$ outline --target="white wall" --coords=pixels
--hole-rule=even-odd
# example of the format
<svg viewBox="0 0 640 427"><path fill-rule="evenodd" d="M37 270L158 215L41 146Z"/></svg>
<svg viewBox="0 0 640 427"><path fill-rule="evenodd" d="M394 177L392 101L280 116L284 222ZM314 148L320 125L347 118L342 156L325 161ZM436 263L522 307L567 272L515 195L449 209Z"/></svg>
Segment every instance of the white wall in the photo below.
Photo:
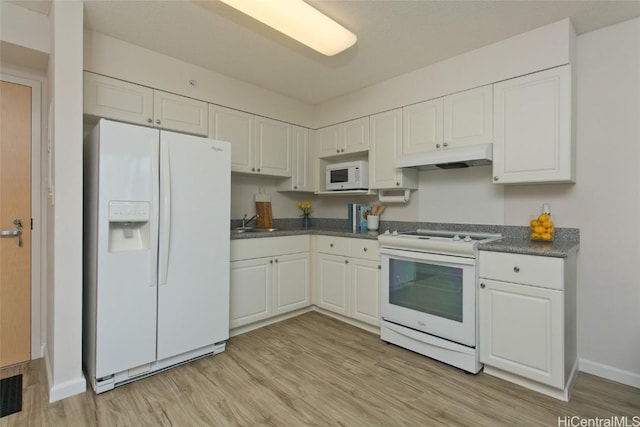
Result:
<svg viewBox="0 0 640 427"><path fill-rule="evenodd" d="M69 2L53 2L50 16L51 24L51 56L49 64L50 98L52 107L51 120L51 140L54 160L53 179L55 186L55 197L50 199L47 207L49 252L47 302L48 333L46 355L47 369L49 384L49 400L52 402L85 391L86 385L82 370L82 166L82 46L83 4L77 1Z"/></svg>
<svg viewBox="0 0 640 427"><path fill-rule="evenodd" d="M518 186L505 188L507 224L521 224L528 214L537 211L542 202L550 202L558 226L580 227L581 231L581 248L579 253L578 290L578 349L581 370L613 378L640 386L640 248L640 229L637 224L640 217L640 18L579 36L577 40L577 181L575 185Z"/></svg>
<svg viewBox="0 0 640 427"><path fill-rule="evenodd" d="M235 79L205 69L101 34L87 31L84 36L84 66L86 70L174 93L199 99L209 102L303 126L310 127L312 123L312 107L299 101ZM199 83L194 87L187 82L193 78Z"/></svg>

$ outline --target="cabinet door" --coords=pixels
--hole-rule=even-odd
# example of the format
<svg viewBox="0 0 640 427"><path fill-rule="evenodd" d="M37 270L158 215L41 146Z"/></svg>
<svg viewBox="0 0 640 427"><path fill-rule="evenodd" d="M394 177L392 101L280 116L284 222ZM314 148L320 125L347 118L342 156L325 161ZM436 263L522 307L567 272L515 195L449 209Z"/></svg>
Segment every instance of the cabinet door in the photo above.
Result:
<svg viewBox="0 0 640 427"><path fill-rule="evenodd" d="M402 142L402 108L370 116L370 133L369 172L370 189L416 188L417 183L417 171L412 169L396 169L395 163L397 148Z"/></svg>
<svg viewBox="0 0 640 427"><path fill-rule="evenodd" d="M367 151L369 148L369 117L364 117L359 119L353 120L342 124L343 128L343 135L344 140L342 153L346 154Z"/></svg>
<svg viewBox="0 0 640 427"><path fill-rule="evenodd" d="M161 128L181 132L204 136L208 136L208 104L202 101L157 90L154 90L154 125Z"/></svg>
<svg viewBox="0 0 640 427"><path fill-rule="evenodd" d="M346 257L320 253L317 257L318 262L317 265L317 303L319 307L347 316L349 313L349 301L348 282L350 277L349 272L349 259Z"/></svg>
<svg viewBox="0 0 640 427"><path fill-rule="evenodd" d="M492 84L443 97L444 137L443 148L489 143L493 142L493 91Z"/></svg>
<svg viewBox="0 0 640 427"><path fill-rule="evenodd" d="M102 117L130 123L152 126L153 122L153 89L111 78L87 72L84 72L84 86L83 90L84 114L96 117Z"/></svg>
<svg viewBox="0 0 640 427"><path fill-rule="evenodd" d="M309 133L308 129L295 126L293 129L293 154L292 177L292 190L299 191L314 191L314 186L312 182L312 177L310 169L311 161L310 154Z"/></svg>
<svg viewBox="0 0 640 427"><path fill-rule="evenodd" d="M232 172L239 172L248 173L252 172L251 168L254 167L254 140L255 136L254 131L254 116L247 113L219 106L213 105L209 106L209 138L230 142L232 144L231 165Z"/></svg>
<svg viewBox="0 0 640 427"><path fill-rule="evenodd" d="M481 278L479 295L480 329L479 337L480 361L488 365L552 386L560 388L564 388L564 338L564 320L563 315L564 293L560 291L496 281Z"/></svg>
<svg viewBox="0 0 640 427"><path fill-rule="evenodd" d="M273 258L260 258L248 260L231 262L230 279L230 329L270 317L272 304L272 292Z"/></svg>
<svg viewBox="0 0 640 427"><path fill-rule="evenodd" d="M402 109L394 110L374 115L370 119L370 128L371 148L369 158L369 174L370 188L376 189L399 188L401 184L398 178L399 173L395 167L396 147L401 140L402 136Z"/></svg>
<svg viewBox="0 0 640 427"><path fill-rule="evenodd" d="M403 107L403 121L402 144L398 146L398 160L411 158L415 154L433 151L441 149L443 141L443 98L439 98L432 100L423 102L405 107Z"/></svg>
<svg viewBox="0 0 640 427"><path fill-rule="evenodd" d="M309 253L284 255L276 256L274 260L274 304L273 315L277 315L298 309L306 307L310 305L309 291Z"/></svg>
<svg viewBox="0 0 640 427"><path fill-rule="evenodd" d="M493 161L494 183L571 182L575 181L574 168L574 145L572 133L572 86L570 65L532 74L498 83L494 85L494 132Z"/></svg>
<svg viewBox="0 0 640 427"><path fill-rule="evenodd" d="M380 324L380 292L379 288L380 276L380 262L354 258L351 258L351 269L352 303L351 307L352 311L352 317L358 320L377 326Z"/></svg>
<svg viewBox="0 0 640 427"><path fill-rule="evenodd" d="M283 122L262 117L256 117L256 171L261 174L274 176L291 177L291 125Z"/></svg>
<svg viewBox="0 0 640 427"><path fill-rule="evenodd" d="M341 125L335 125L319 129L316 132L317 143L319 147L319 157L328 157L340 154L340 149L342 148L341 131Z"/></svg>

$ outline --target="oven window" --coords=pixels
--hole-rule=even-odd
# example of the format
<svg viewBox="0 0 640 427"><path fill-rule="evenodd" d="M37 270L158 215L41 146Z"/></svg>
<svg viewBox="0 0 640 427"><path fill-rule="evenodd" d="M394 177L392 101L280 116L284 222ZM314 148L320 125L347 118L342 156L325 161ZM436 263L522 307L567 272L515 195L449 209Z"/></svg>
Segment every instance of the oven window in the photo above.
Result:
<svg viewBox="0 0 640 427"><path fill-rule="evenodd" d="M348 168L342 168L344 169L339 169L331 170L330 173L330 182L333 183L343 183L348 182Z"/></svg>
<svg viewBox="0 0 640 427"><path fill-rule="evenodd" d="M403 307L458 322L463 322L463 272L462 268L395 259L389 259L389 300L390 304Z"/></svg>

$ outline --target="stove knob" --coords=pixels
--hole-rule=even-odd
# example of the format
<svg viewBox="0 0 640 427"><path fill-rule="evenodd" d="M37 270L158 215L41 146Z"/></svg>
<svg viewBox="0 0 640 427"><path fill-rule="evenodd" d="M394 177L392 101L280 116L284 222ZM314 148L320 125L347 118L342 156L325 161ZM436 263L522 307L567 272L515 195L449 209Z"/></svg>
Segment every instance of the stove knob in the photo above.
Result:
<svg viewBox="0 0 640 427"><path fill-rule="evenodd" d="M471 242L472 240L470 236L468 235L463 239L465 243L466 242Z"/></svg>
<svg viewBox="0 0 640 427"><path fill-rule="evenodd" d="M452 239L453 241L457 241L461 240L460 236L456 234Z"/></svg>
<svg viewBox="0 0 640 427"><path fill-rule="evenodd" d="M395 229L392 233L392 236L396 236L398 235L398 231L396 230Z"/></svg>
<svg viewBox="0 0 640 427"><path fill-rule="evenodd" d="M387 229L384 233L384 235L390 235L391 234L390 230Z"/></svg>

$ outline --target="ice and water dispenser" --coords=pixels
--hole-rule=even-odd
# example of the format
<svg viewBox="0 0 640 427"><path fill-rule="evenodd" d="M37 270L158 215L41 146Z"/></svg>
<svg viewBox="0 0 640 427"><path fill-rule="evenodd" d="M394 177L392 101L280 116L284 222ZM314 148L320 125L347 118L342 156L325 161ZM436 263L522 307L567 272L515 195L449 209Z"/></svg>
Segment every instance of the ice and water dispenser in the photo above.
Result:
<svg viewBox="0 0 640 427"><path fill-rule="evenodd" d="M150 245L150 202L144 201L109 201L109 252L135 251L138 250L148 250Z"/></svg>

